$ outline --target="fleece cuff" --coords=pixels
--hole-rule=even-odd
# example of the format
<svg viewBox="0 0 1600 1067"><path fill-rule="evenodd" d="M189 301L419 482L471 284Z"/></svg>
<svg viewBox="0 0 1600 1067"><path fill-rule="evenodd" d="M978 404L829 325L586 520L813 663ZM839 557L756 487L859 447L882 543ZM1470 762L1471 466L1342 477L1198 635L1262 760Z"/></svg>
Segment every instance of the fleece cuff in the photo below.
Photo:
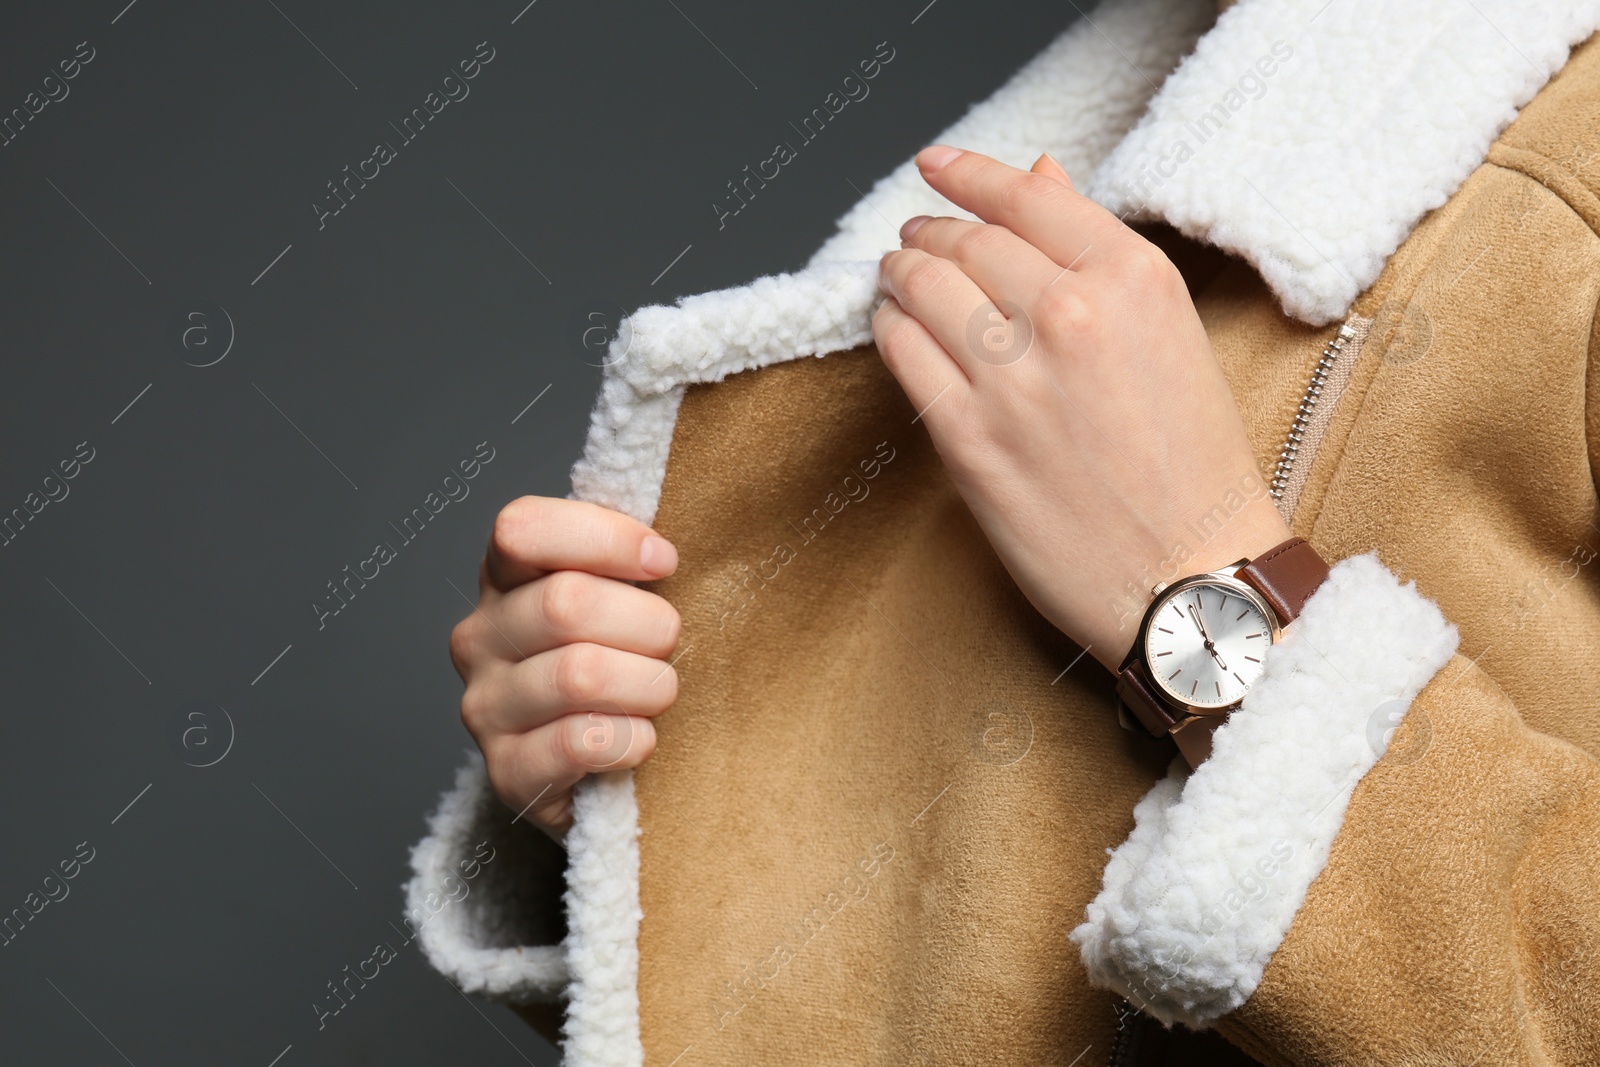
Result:
<svg viewBox="0 0 1600 1067"><path fill-rule="evenodd" d="M517 1004L554 1001L566 985L570 974L562 944L528 944L535 936L526 927L526 899L532 882L562 879L560 868L538 870L530 859L534 851L524 836L540 832L512 821L512 813L500 803L491 790L480 758L473 752L427 822L429 833L411 851L412 876L406 887L406 921L432 966L465 992L482 994Z"/></svg>
<svg viewBox="0 0 1600 1067"><path fill-rule="evenodd" d="M1266 658L1264 675L1214 738L1213 756L1187 775L1179 762L1136 806L1133 833L1110 854L1101 891L1072 935L1094 984L1114 990L1163 1023L1205 1028L1249 999L1328 857L1355 786L1380 757L1415 696L1454 654L1458 632L1412 583L1402 584L1370 553L1341 561Z"/></svg>
<svg viewBox="0 0 1600 1067"><path fill-rule="evenodd" d="M462 990L518 1004L564 1001L563 1044L567 1063L635 1067L641 1062L637 986L638 952L638 816L631 772L616 771L588 776L575 788L573 825L563 851L501 804L492 792L480 758L472 753L429 821L429 834L411 852L413 876L406 888L408 921L431 965ZM566 918L564 934L551 920Z"/></svg>

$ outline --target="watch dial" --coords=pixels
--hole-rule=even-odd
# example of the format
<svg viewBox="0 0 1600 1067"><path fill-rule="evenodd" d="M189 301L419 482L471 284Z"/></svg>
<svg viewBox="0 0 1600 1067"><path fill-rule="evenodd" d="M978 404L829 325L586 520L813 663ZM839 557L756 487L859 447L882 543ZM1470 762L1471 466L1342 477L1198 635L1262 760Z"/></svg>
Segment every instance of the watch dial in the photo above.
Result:
<svg viewBox="0 0 1600 1067"><path fill-rule="evenodd" d="M1198 583L1171 594L1152 617L1145 640L1147 661L1153 680L1178 700L1197 707L1222 708L1238 702L1261 674L1265 652L1272 640L1269 622L1255 604L1227 586Z"/></svg>

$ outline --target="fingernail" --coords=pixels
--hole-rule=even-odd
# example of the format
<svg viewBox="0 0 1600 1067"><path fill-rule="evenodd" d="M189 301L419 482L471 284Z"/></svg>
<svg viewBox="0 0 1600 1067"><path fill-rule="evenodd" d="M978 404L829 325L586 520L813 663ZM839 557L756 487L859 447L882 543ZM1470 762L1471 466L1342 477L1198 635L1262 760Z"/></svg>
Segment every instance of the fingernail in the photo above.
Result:
<svg viewBox="0 0 1600 1067"><path fill-rule="evenodd" d="M1072 179L1060 162L1050 153L1046 152L1041 155L1041 161L1048 160L1056 172L1053 176L1057 177L1066 184L1072 186ZM1037 164L1034 169L1037 173Z"/></svg>
<svg viewBox="0 0 1600 1067"><path fill-rule="evenodd" d="M924 149L917 157L916 162L921 169L928 172L938 171L962 154L961 150L949 146L937 145Z"/></svg>
<svg viewBox="0 0 1600 1067"><path fill-rule="evenodd" d="M641 549L641 566L647 573L657 576L663 576L672 572L676 567L678 559L674 546L665 539L653 534L647 536L643 541Z"/></svg>
<svg viewBox="0 0 1600 1067"><path fill-rule="evenodd" d="M900 235L903 240L909 240L931 217L922 215L911 218L904 223L900 230Z"/></svg>

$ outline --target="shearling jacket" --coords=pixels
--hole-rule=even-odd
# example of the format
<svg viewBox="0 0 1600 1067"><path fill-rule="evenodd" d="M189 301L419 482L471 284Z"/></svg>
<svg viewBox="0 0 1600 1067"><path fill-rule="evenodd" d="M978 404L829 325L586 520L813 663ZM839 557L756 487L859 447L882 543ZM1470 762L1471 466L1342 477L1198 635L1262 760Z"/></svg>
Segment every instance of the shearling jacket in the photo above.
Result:
<svg viewBox="0 0 1600 1067"><path fill-rule="evenodd" d="M1111 678L1020 596L946 476L920 421L870 345L877 260L910 215L953 213L906 165L876 184L804 270L636 312L609 365L573 492L652 523L681 548L680 570L654 587L684 615L679 696L644 767L585 781L564 855L496 804L476 761L464 768L416 850L408 903L431 962L465 990L502 998L560 1026L570 1064L1125 1064L1189 1031L1214 1031L1264 1065L1592 1065L1600 1063L1600 381L1600 1L1242 0L1219 16L1209 0L1105 0L939 138L1024 167L1049 150L1092 197L1164 243L1186 276L1282 514L1333 566L1196 772L1119 721ZM1188 524L1174 561L1223 532L1241 501L1227 497ZM458 903L440 888L483 841L495 851ZM1148 589L1117 592L1107 610L1139 613Z"/></svg>

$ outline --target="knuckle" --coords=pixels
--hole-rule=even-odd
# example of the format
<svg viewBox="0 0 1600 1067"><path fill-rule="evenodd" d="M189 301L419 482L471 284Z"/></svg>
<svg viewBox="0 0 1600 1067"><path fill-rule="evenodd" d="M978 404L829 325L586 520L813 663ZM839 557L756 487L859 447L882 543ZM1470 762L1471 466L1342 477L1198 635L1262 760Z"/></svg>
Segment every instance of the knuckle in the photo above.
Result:
<svg viewBox="0 0 1600 1067"><path fill-rule="evenodd" d="M460 704L460 715L463 725L474 738L479 737L487 717L487 712L485 694L481 685L468 685L463 692Z"/></svg>
<svg viewBox="0 0 1600 1067"><path fill-rule="evenodd" d="M909 350L909 346L913 344L919 331L915 322L907 316L884 316L885 321L874 321L874 334L881 354L892 360Z"/></svg>
<svg viewBox="0 0 1600 1067"><path fill-rule="evenodd" d="M901 356L905 352L911 339L911 329L904 320L891 322L888 326L879 328L876 335L882 353L890 358Z"/></svg>
<svg viewBox="0 0 1600 1067"><path fill-rule="evenodd" d="M452 629L448 644L450 658L457 672L465 679L475 658L476 636L471 625L476 615L469 615Z"/></svg>
<svg viewBox="0 0 1600 1067"><path fill-rule="evenodd" d="M554 673L554 685L560 697L571 705L582 705L596 701L604 693L608 677L608 652L602 646L584 643L567 645L561 652Z"/></svg>
<svg viewBox="0 0 1600 1067"><path fill-rule="evenodd" d="M1009 216L1027 213L1046 201L1059 187L1053 180L1037 174L1029 173L1018 175L1002 187L999 196L999 207Z"/></svg>
<svg viewBox="0 0 1600 1067"><path fill-rule="evenodd" d="M1004 240L1004 231L999 227L988 225L975 225L968 228L955 239L952 246L958 262L970 262L982 259L997 251Z"/></svg>
<svg viewBox="0 0 1600 1067"><path fill-rule="evenodd" d="M596 582L591 576L576 571L561 571L548 576L541 585L540 598L540 612L545 623L556 636L572 637L581 632L592 616L601 597Z"/></svg>
<svg viewBox="0 0 1600 1067"><path fill-rule="evenodd" d="M943 281L941 273L935 264L925 255L919 255L905 267L902 277L902 287L914 300L927 295Z"/></svg>
<svg viewBox="0 0 1600 1067"><path fill-rule="evenodd" d="M1177 278L1176 269L1166 255L1152 243L1141 239L1131 245L1122 260L1122 268L1128 278L1138 284L1145 286L1162 285Z"/></svg>
<svg viewBox="0 0 1600 1067"><path fill-rule="evenodd" d="M1094 323L1094 311L1088 299L1082 294L1067 286L1047 288L1040 297L1037 309L1038 329L1056 336L1069 336L1079 335L1091 329Z"/></svg>

